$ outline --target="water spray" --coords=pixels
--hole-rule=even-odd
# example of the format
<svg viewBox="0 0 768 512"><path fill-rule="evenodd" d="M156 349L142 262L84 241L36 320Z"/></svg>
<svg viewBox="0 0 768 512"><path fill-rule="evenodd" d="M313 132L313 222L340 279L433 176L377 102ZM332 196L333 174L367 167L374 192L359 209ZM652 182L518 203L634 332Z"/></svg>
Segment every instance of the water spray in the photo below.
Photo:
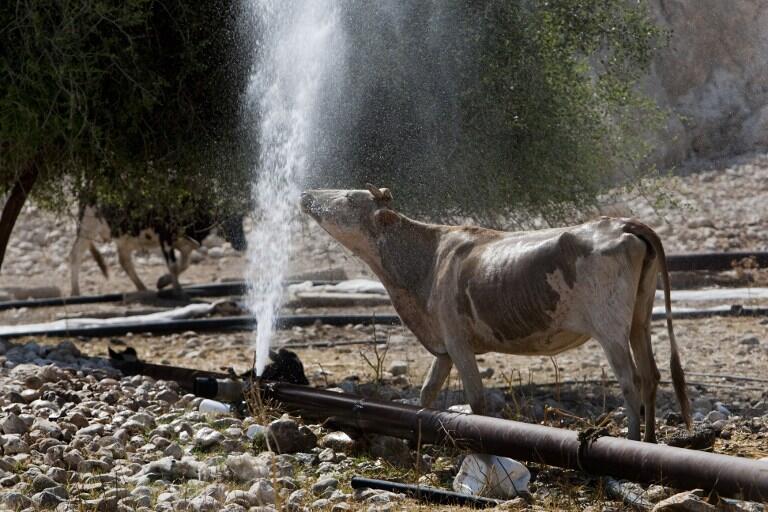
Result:
<svg viewBox="0 0 768 512"><path fill-rule="evenodd" d="M256 371L259 376L268 362L270 342L282 299L282 282L289 264L292 245L292 234L296 232L299 196L315 151L316 134L320 129L317 113L323 100L325 89L343 55L343 40L337 7L332 2L264 0L254 0L252 7L260 26L262 43L248 95L248 108L258 111L259 164L254 174L253 195L257 209L255 225L249 236L249 260L248 277L250 281L249 307L258 324L255 336Z"/></svg>

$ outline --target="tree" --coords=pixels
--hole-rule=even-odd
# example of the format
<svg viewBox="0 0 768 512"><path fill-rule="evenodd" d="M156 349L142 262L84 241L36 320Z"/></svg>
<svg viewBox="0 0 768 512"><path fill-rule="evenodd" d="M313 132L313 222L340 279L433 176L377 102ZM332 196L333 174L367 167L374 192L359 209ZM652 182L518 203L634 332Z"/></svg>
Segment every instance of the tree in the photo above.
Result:
<svg viewBox="0 0 768 512"><path fill-rule="evenodd" d="M0 263L17 216L30 192L48 208L66 209L74 199L93 200L143 218L150 209L165 217L170 212L182 217L205 197L208 207L216 212L243 208L248 201L249 159L251 154L240 118L240 100L248 82L254 41L236 2L213 0L199 2L140 0L113 2L105 0L23 0L0 4L0 193L8 197L0 221Z"/></svg>
<svg viewBox="0 0 768 512"><path fill-rule="evenodd" d="M492 224L499 224L497 214L528 225L535 216L558 224L580 209L593 204L599 195L619 182L634 182L647 170L644 132L662 117L654 104L637 91L636 84L648 67L655 48L661 43L660 32L650 20L643 3L620 0L550 0L543 2L496 0L446 2L411 2L368 4L346 3L350 53L347 77L341 77L346 94L344 108L331 108L324 130L335 135L319 164L328 174L321 179L343 186L366 181L396 186L395 197L408 210L426 215L471 215Z"/></svg>

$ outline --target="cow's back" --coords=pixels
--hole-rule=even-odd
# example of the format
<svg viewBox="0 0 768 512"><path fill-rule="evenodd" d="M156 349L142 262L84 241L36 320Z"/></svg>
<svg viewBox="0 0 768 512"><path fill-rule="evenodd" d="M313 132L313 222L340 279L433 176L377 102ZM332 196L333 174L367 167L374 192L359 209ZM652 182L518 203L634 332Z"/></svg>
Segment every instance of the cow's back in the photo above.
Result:
<svg viewBox="0 0 768 512"><path fill-rule="evenodd" d="M499 233L494 237L486 237L471 244L456 264L456 311L486 343L489 349L500 350L500 346L505 346L512 352L524 352L509 344L514 340L526 340L542 335L548 338L554 336L562 327L558 324L572 307L578 307L586 288L593 289L602 279L596 269L609 265L621 271L621 264L614 260L629 246L642 248L642 243L622 231L625 222L620 219L602 219L598 221L571 227L530 232ZM583 333L572 333L573 342L584 339ZM558 342L566 346L571 342L567 336Z"/></svg>

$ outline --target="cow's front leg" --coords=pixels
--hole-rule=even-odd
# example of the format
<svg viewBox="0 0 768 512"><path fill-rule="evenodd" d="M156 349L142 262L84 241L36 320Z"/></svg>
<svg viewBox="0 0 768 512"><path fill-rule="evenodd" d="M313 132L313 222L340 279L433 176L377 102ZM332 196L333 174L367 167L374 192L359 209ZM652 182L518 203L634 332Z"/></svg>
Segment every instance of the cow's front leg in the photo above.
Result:
<svg viewBox="0 0 768 512"><path fill-rule="evenodd" d="M190 263L190 254L197 246L193 245L191 242L185 241L185 243L177 244L176 248L180 251L181 257L179 261L174 263L169 264L170 273L165 274L158 279L156 288L161 289L173 284L174 290L178 293L182 292L179 279L180 274L188 268Z"/></svg>
<svg viewBox="0 0 768 512"><path fill-rule="evenodd" d="M430 407L433 403L443 386L449 374L453 364L448 354L442 354L435 357L429 370L427 376L422 386L420 399L422 407Z"/></svg>
<svg viewBox="0 0 768 512"><path fill-rule="evenodd" d="M144 291L147 289L136 272L131 255L132 249L128 241L121 237L117 242L118 259L121 266L139 291Z"/></svg>
<svg viewBox="0 0 768 512"><path fill-rule="evenodd" d="M79 296L80 292L79 285L79 272L83 255L88 246L89 241L79 233L70 253L70 258L69 262L70 266L71 292L71 296Z"/></svg>
<svg viewBox="0 0 768 512"><path fill-rule="evenodd" d="M446 343L449 355L457 369L463 385L466 397L471 407L473 413L482 415L486 413L484 390L474 353L467 343L455 342L453 343Z"/></svg>

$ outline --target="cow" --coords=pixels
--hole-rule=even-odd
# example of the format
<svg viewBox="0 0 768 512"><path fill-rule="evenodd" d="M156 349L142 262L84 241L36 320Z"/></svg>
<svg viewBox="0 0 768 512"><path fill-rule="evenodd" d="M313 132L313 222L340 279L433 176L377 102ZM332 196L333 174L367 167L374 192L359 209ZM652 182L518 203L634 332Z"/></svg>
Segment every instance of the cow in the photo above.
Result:
<svg viewBox="0 0 768 512"><path fill-rule="evenodd" d="M652 352L650 324L658 272L662 275L671 356L670 361L673 384L686 424L690 427L691 415L682 366L672 326L669 279L662 242L651 228L633 219L604 217L581 225L534 231L506 232L472 226L450 226L417 222L394 210L391 190L368 186L367 190L310 190L303 193L300 207L335 239L370 266L386 288L401 319L434 358L421 390L420 401L425 408L432 404L455 364L473 413L485 414L484 389L474 355L493 352L527 355L554 355L581 345L592 337L600 344L621 387L629 421L628 438L639 441L641 433L641 411L644 406L645 441L655 442L655 397L660 375Z"/></svg>
<svg viewBox="0 0 768 512"><path fill-rule="evenodd" d="M115 238L120 265L140 292L147 289L137 274L132 261L132 253L137 250L151 249L159 246L170 272L158 278L157 287L162 288L172 284L176 291L180 290L178 277L189 265L191 252L199 247L204 239L216 228L235 250L241 251L246 248L246 240L243 229L242 216L231 216L218 223L212 215L201 210L196 213L191 221L183 223L151 214L147 215L139 220L133 219L113 209L89 205L82 208L78 217L77 235L70 254L71 296L79 296L79 271L82 258L86 250L89 250L104 276L108 278L108 268L94 241L105 243ZM175 250L180 252L180 258L177 262Z"/></svg>

